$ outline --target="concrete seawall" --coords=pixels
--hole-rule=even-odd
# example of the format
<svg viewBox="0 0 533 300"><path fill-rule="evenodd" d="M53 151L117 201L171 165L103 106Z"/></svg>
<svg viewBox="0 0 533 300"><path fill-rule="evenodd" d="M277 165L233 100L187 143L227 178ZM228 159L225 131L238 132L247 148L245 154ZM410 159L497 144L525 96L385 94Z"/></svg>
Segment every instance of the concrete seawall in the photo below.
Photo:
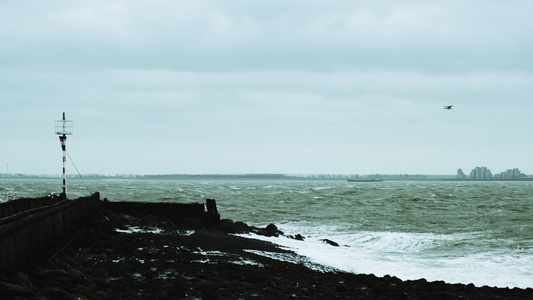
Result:
<svg viewBox="0 0 533 300"><path fill-rule="evenodd" d="M31 258L41 258L53 255L54 252L61 248L63 240L76 231L89 219L89 217L97 212L101 204L98 192L91 196L79 198L75 200L64 200L57 202L53 199L47 201L42 198L34 199L24 199L24 202L29 203L31 208L8 216L0 219L0 270L8 268L14 267L25 262ZM9 202L16 202L19 200L13 200ZM51 205L38 205L44 203ZM11 207L17 207L16 203Z"/></svg>
<svg viewBox="0 0 533 300"><path fill-rule="evenodd" d="M47 259L54 255L70 241L84 224L94 215L98 213L104 205L119 213L123 212L129 214L142 215L165 216L176 219L199 219L208 226L218 223L220 217L217 211L215 200L207 199L206 204L196 203L154 203L132 202L117 202L101 201L99 193L95 193L91 196L70 200L56 196L31 199L23 199L13 200L0 204L0 271L13 269L31 259Z"/></svg>
<svg viewBox="0 0 533 300"><path fill-rule="evenodd" d="M59 202L66 200L66 198L62 195L53 195L45 197L35 198L24 198L16 199L16 201L9 201L0 203L0 219L15 215L22 212L26 212L31 210L53 205Z"/></svg>
<svg viewBox="0 0 533 300"><path fill-rule="evenodd" d="M206 203L175 203L153 202L104 202L116 211L136 215L150 215L159 217L164 216L173 219L199 219L208 225L212 225L217 223L221 220L217 210L215 199L206 199Z"/></svg>

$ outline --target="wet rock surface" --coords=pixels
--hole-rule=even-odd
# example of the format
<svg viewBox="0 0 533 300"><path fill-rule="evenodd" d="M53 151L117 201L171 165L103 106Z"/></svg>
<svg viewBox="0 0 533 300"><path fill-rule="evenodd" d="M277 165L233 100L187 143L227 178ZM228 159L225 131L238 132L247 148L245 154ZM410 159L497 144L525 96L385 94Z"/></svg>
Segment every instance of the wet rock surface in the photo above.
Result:
<svg viewBox="0 0 533 300"><path fill-rule="evenodd" d="M506 289L434 282L424 280L402 281L395 277L352 274L314 266L304 258L267 242L235 236L227 233L252 233L273 236L283 235L273 223L265 228L252 227L240 222L222 220L216 228L207 228L201 221L125 214L106 209L62 252L53 259L43 263L36 262L0 276L0 299L213 299L533 299L533 289Z"/></svg>

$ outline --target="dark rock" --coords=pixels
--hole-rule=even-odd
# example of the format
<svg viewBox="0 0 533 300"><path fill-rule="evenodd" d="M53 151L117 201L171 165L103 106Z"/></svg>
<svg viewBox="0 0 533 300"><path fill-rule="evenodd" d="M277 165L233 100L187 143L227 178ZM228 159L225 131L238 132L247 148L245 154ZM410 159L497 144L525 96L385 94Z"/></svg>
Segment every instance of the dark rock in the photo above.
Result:
<svg viewBox="0 0 533 300"><path fill-rule="evenodd" d="M224 232L231 233L247 233L252 231L252 227L251 227L246 224L242 222L235 222L231 220L227 219L223 219L218 222L218 229Z"/></svg>
<svg viewBox="0 0 533 300"><path fill-rule="evenodd" d="M269 283L270 287L274 288L278 288L278 284L273 280L268 280L268 285Z"/></svg>
<svg viewBox="0 0 533 300"><path fill-rule="evenodd" d="M6 299L14 299L17 297L25 297L32 296L35 294L32 290L20 285L7 282L1 282L0 285L0 296L1 294L0 300L2 297L6 297Z"/></svg>
<svg viewBox="0 0 533 300"><path fill-rule="evenodd" d="M278 231L278 230L277 226L273 224L268 224L270 225L267 225L265 229L269 232L274 232L274 233Z"/></svg>
<svg viewBox="0 0 533 300"><path fill-rule="evenodd" d="M271 237L277 237L284 234L282 231L278 230L277 226L273 224L269 224L263 229L258 232L260 232L259 234Z"/></svg>
<svg viewBox="0 0 533 300"><path fill-rule="evenodd" d="M297 234L293 236L293 235L286 236L289 238L301 241L304 241L305 239L301 234Z"/></svg>
<svg viewBox="0 0 533 300"><path fill-rule="evenodd" d="M239 221L237 222L235 222L235 227L237 232L241 233L245 233L250 232L251 228L251 227L244 223L245 222Z"/></svg>
<svg viewBox="0 0 533 300"><path fill-rule="evenodd" d="M108 269L104 267L96 267L92 269L91 272L94 276L104 278L108 277Z"/></svg>
<svg viewBox="0 0 533 300"><path fill-rule="evenodd" d="M17 284L29 290L33 290L33 288L34 288L32 283L26 275L27 274L25 274L21 272L17 272L15 275L15 280Z"/></svg>
<svg viewBox="0 0 533 300"><path fill-rule="evenodd" d="M327 239L322 239L320 240L330 245L335 247L339 247L339 244L331 240Z"/></svg>
<svg viewBox="0 0 533 300"><path fill-rule="evenodd" d="M67 299L71 299L70 294L66 291L59 287L46 287L40 290L39 291L39 295L45 297L49 299L55 299L60 300Z"/></svg>

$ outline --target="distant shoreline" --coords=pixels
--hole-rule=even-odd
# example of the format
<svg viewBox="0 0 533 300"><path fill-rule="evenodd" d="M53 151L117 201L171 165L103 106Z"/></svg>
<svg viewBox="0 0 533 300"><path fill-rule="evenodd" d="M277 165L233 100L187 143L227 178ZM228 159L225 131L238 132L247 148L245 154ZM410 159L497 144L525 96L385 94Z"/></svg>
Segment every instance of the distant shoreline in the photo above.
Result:
<svg viewBox="0 0 533 300"><path fill-rule="evenodd" d="M299 181L340 181L368 179L379 179L385 181L446 181L469 182L489 182L494 181L498 182L517 181L533 181L533 176L517 179L487 179L483 180L475 179L458 179L453 175L425 175L417 174L411 175L407 174L397 175L380 174L366 175L337 175L333 174L301 175L267 174L166 174L148 175L128 174L110 175L88 174L82 174L82 179L87 180L120 179L145 180L276 180ZM55 180L62 177L59 175L44 175L22 174L0 174L0 179L51 179ZM67 175L67 179L79 179L79 175Z"/></svg>

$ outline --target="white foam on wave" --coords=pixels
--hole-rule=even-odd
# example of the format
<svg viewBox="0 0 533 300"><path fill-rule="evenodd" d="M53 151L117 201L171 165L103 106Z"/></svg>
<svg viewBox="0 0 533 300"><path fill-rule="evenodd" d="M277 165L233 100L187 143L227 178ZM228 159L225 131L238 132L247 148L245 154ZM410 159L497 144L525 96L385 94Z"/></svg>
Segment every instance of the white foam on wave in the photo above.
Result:
<svg viewBox="0 0 533 300"><path fill-rule="evenodd" d="M321 186L319 187L315 187L311 189L317 191L323 190L327 190L335 188L334 186Z"/></svg>
<svg viewBox="0 0 533 300"><path fill-rule="evenodd" d="M126 226L127 229L114 228L116 232L125 233L150 233L159 234L163 232L163 229L156 227L148 227L130 226Z"/></svg>
<svg viewBox="0 0 533 300"><path fill-rule="evenodd" d="M115 229L116 232L129 234L136 233L145 233L160 234L164 233L164 229L153 226L134 226L128 225L127 224L126 229L116 228ZM195 232L195 230L177 230L176 232L178 235L189 236L193 235Z"/></svg>
<svg viewBox="0 0 533 300"><path fill-rule="evenodd" d="M323 265L318 264L311 262L308 258L301 256L297 256L293 254L287 253L280 253L274 252L262 251L251 249L244 249L244 251L250 253L262 256L281 261L289 262L295 264L302 264L311 269L322 272L331 271L332 269Z"/></svg>
<svg viewBox="0 0 533 300"><path fill-rule="evenodd" d="M336 232L336 228L315 228L315 234L309 235L310 230L302 234L306 239L302 241L282 237L276 238L257 236L250 237L269 241L284 246L303 256L307 257L311 262L348 272L381 276L389 275L398 277L403 280L416 280L422 278L432 281L437 281L441 280L450 283L472 283L478 286L516 287L525 288L532 286L533 278L533 249L519 249L515 251L485 252L480 251L474 253L455 251L446 247L458 241L462 242L476 237L468 234L442 234L391 232L362 232L346 233ZM294 232L291 225L287 223L287 227L280 226L281 230L287 233ZM324 242L326 238L339 243L339 247L332 246Z"/></svg>
<svg viewBox="0 0 533 300"><path fill-rule="evenodd" d="M260 267L264 267L264 265L260 263L253 260L243 258L229 253L218 251L205 251L198 247L193 253L199 254L206 257L205 258L196 260L192 260L191 262L205 263L210 264L217 264L218 260L213 257L222 257L226 258L228 263L239 265L248 265Z"/></svg>

